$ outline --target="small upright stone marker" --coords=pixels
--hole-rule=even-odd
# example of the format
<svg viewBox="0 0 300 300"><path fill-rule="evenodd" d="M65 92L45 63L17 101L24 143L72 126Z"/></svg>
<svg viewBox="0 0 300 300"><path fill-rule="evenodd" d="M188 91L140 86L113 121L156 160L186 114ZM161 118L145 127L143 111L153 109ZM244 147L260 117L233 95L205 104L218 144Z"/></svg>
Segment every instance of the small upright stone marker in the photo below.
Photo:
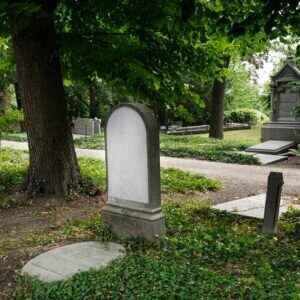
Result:
<svg viewBox="0 0 300 300"><path fill-rule="evenodd" d="M284 183L282 173L278 172L271 172L268 179L268 183L266 199L265 210L264 214L263 231L264 233L273 234L277 233L277 224L279 213L282 187Z"/></svg>
<svg viewBox="0 0 300 300"><path fill-rule="evenodd" d="M150 240L163 233L165 229L164 218L161 211L159 138L159 127L152 111L142 104L121 104L112 111L107 122L106 131L106 154L107 176L107 186L108 192L107 203L102 212L102 216L105 223L110 226L111 230L116 234L120 236L140 236Z"/></svg>

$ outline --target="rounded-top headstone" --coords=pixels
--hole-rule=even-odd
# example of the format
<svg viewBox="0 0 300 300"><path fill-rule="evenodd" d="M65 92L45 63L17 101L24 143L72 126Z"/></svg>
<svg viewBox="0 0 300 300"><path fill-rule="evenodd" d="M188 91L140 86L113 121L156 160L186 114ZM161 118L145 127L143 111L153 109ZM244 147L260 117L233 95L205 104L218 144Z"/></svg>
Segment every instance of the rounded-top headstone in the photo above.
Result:
<svg viewBox="0 0 300 300"><path fill-rule="evenodd" d="M159 139L159 127L152 111L142 104L121 104L112 110L107 122L106 129L106 153L107 175L107 204L103 211L103 217L116 233L128 235L141 235L147 237L151 237L162 232L164 225L163 217L161 213L160 182Z"/></svg>

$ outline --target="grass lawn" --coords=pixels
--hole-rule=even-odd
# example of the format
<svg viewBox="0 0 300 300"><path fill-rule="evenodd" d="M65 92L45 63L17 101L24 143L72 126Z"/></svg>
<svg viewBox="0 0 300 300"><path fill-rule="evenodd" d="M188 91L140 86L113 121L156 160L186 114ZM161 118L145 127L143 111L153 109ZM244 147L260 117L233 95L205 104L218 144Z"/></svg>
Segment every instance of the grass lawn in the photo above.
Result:
<svg viewBox="0 0 300 300"><path fill-rule="evenodd" d="M49 243L62 236L70 238L87 235L91 239L120 242L125 246L127 255L102 270L85 272L77 275L67 281L48 284L27 278L20 278L18 285L12 292L10 299L21 300L26 299L39 300L58 299L62 300L105 299L246 299L300 299L300 242L294 234L296 223L300 216L300 211L288 212L280 222L278 237L262 235L260 230L261 222L254 219L249 219L213 210L193 202L178 203L168 202L163 205L163 210L166 217L167 234L154 244L149 244L142 240L134 239L117 240L103 224L98 216L87 220L70 223L51 233L51 237L47 234L44 240L42 235L34 241Z"/></svg>
<svg viewBox="0 0 300 300"><path fill-rule="evenodd" d="M1 139L5 140L9 140L14 141L23 142L27 141L27 134L23 132L17 133L7 133L3 132L5 133L1 133Z"/></svg>
<svg viewBox="0 0 300 300"><path fill-rule="evenodd" d="M245 130L229 131L225 132L225 136L224 140L209 139L207 134L189 135L184 136L182 135L177 136L171 135L161 134L160 139L160 149L162 155L177 157L184 157L232 163L249 164L258 164L257 159L249 155L238 152L246 149L246 148L259 142L260 138L260 128L255 127L250 130ZM81 148L100 149L104 149L104 136L102 135L93 137L83 138L75 140L75 145Z"/></svg>
<svg viewBox="0 0 300 300"><path fill-rule="evenodd" d="M23 181L25 176L28 163L28 156L26 153L19 151L6 149L2 149L0 152L0 208L10 207L18 204L13 198L7 197L7 193L20 185ZM201 175L170 168L167 169L161 168L161 191L167 194L178 193L214 191L219 189L222 185L219 181L207 178ZM82 185L82 193L85 194L94 193L94 189L93 186L97 186L103 192L106 188L106 177L105 164L103 161L86 158L80 158L79 163L83 180Z"/></svg>

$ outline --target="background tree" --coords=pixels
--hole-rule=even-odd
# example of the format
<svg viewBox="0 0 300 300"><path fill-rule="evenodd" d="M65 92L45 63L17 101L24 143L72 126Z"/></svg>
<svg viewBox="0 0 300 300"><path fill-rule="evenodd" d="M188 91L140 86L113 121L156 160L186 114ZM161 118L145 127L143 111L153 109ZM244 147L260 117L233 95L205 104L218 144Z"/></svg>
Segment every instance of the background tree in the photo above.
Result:
<svg viewBox="0 0 300 300"><path fill-rule="evenodd" d="M260 32L268 36L275 36L287 30L282 24L296 25L299 18L296 13L300 8L291 1L280 1L273 4L269 1L223 1L181 0L161 1L157 0L111 1L88 0L84 1L64 0L49 1L35 0L7 0L0 3L1 25L4 33L11 33L16 62L17 78L23 105L29 141L30 163L28 175L27 189L30 194L39 192L49 194L64 195L79 184L80 178L71 132L63 79L73 82L83 82L87 87L92 78L97 78L118 91L126 91L126 96L150 104L162 120L166 106L176 106L177 99L183 99L192 92L191 80L198 81L204 86L213 86L214 79L223 80L227 70L225 62L229 54L237 52L243 57ZM212 101L211 108L215 105Z"/></svg>
<svg viewBox="0 0 300 300"><path fill-rule="evenodd" d="M180 75L188 65L197 64L196 57L182 28L183 18L179 17L183 9L177 1L165 3L158 1L115 2L111 1L50 1L24 0L22 1L1 1L2 32L11 33L16 64L17 78L24 111L29 144L30 161L27 180L27 191L31 196L39 193L46 194L65 195L73 188L78 186L80 179L79 170L74 149L63 82L63 74L75 74L79 72L87 78L92 74L99 74L101 78L125 88L136 97L150 99L159 104L167 95L178 94L182 89L183 83ZM59 62L63 61L63 71Z"/></svg>
<svg viewBox="0 0 300 300"><path fill-rule="evenodd" d="M12 82L14 81L15 73L14 63L11 50L9 38L0 37L0 113L5 111L9 106L11 100L11 96L9 91L9 87Z"/></svg>

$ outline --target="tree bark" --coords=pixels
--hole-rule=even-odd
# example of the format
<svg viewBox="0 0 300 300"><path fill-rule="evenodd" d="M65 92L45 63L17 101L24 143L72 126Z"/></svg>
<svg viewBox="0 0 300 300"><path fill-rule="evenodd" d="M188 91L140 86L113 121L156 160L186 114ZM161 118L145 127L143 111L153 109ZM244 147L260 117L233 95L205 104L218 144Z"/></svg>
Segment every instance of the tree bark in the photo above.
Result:
<svg viewBox="0 0 300 300"><path fill-rule="evenodd" d="M212 94L210 112L211 112L210 121L210 125L209 136L210 138L223 139L223 135L224 115L224 103L225 87L225 83L226 82L215 79L214 82L212 90Z"/></svg>
<svg viewBox="0 0 300 300"><path fill-rule="evenodd" d="M64 92L61 70L56 42L56 36L54 27L53 14L56 5L49 5L47 0L39 11L33 14L16 12L13 6L10 11L10 22L17 69L17 80L19 85L29 143L30 161L26 184L27 192L32 196L43 194L47 195L64 196L69 193L70 189L77 188L80 178L79 169L76 157L70 125L67 115L67 109Z"/></svg>
<svg viewBox="0 0 300 300"><path fill-rule="evenodd" d="M225 78L221 78L223 79L215 79L213 84L212 91L210 110L210 125L209 136L210 138L223 139L224 135L223 131L224 123L224 108L225 86ZM230 58L231 57L225 57L224 60L223 68L227 68L229 66Z"/></svg>

